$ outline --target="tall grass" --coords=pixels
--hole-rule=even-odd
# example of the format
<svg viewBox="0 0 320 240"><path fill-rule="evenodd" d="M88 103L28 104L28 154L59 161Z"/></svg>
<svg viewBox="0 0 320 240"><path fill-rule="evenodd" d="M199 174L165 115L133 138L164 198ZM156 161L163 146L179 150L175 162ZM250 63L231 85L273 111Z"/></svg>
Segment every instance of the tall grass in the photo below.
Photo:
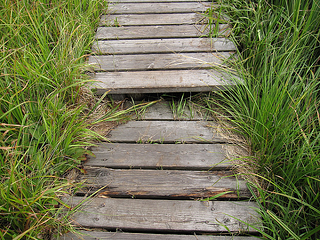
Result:
<svg viewBox="0 0 320 240"><path fill-rule="evenodd" d="M316 1L300 0L285 1L279 0L259 0L255 1L223 0L219 11L229 17L233 27L233 38L239 49L238 55L239 59L234 66L243 80L238 86L209 100L208 104L219 103L226 115L231 116L230 120L239 132L245 136L251 149L252 157L245 160L251 171L251 175L259 179L260 184L251 183L250 188L258 190L254 194L261 208L260 213L262 217L264 226L262 235L269 239L320 239L320 103L319 99L320 81L319 55L320 3Z"/></svg>
<svg viewBox="0 0 320 240"><path fill-rule="evenodd" d="M91 139L97 137L95 133L86 128L87 124L84 117L87 110L86 104L81 102L81 88L87 81L83 73L86 67L85 62L101 12L107 8L104 0L40 0L36 1L22 0L0 0L0 132L0 239L47 239L55 231L63 229L68 223L59 217L59 195L63 193L70 184L62 180L59 176L68 169L76 166L87 151L83 147L89 145Z"/></svg>

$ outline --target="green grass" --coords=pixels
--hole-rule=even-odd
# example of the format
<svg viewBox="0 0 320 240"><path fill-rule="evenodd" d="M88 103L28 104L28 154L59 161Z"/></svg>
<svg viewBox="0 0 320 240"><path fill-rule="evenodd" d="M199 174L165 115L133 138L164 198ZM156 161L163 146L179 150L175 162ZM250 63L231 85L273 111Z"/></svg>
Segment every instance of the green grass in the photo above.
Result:
<svg viewBox="0 0 320 240"><path fill-rule="evenodd" d="M251 171L249 178L255 177L259 180L259 184L250 183L250 188L255 189L259 193L255 197L261 208L260 212L264 225L261 234L268 239L320 239L320 231L320 105L319 97L320 81L319 55L320 3L316 1L299 0L287 1L256 1L222 0L218 13L229 17L233 28L232 33L233 39L239 49L238 55L239 59L233 66L244 81L226 92L220 92L206 102L210 106L219 105L239 133L245 136L252 156L243 160Z"/></svg>
<svg viewBox="0 0 320 240"><path fill-rule="evenodd" d="M28 1L0 0L0 176L0 239L47 239L53 234L58 234L72 229L67 217L61 217L61 203L59 196L66 194L70 188L80 187L62 178L62 174L79 165L84 158L84 154L90 154L87 147L92 145L92 141L102 137L89 129L90 125L105 121L115 121L124 117L124 113L131 111L144 106L135 106L126 111L117 111L117 106L105 114L94 118L92 114L103 100L93 101L94 97L83 87L88 81L88 77L84 74L88 67L85 62L90 50L100 14L107 9L106 2L102 0L50 0Z"/></svg>

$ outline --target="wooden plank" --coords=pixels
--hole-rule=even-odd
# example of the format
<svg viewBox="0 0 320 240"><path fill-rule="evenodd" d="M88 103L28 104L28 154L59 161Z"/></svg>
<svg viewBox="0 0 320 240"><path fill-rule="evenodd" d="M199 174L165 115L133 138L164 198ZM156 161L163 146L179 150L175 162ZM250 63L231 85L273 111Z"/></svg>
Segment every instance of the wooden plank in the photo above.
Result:
<svg viewBox="0 0 320 240"><path fill-rule="evenodd" d="M89 240L105 239L120 240L150 240L154 239L161 240L182 240L180 239L187 240L259 240L260 238L251 237L237 236L225 236L203 235L194 234L190 235L186 235L178 234L180 235L168 234L158 234L136 233L110 232L86 231L80 230L77 234L70 232L64 235L59 239L64 240L74 240L78 239Z"/></svg>
<svg viewBox="0 0 320 240"><path fill-rule="evenodd" d="M185 199L206 198L215 196L224 193L226 193L218 198L228 198L230 199L247 198L251 196L244 180L236 179L231 172L226 171L196 171L174 170L155 170L133 169L116 169L96 167L85 167L86 174L79 177L80 182L86 182L82 185L87 188L90 193L99 192L99 196L120 197L150 198L181 199Z"/></svg>
<svg viewBox="0 0 320 240"><path fill-rule="evenodd" d="M139 15L133 14L123 14L101 15L100 26L136 26L142 25L140 26L153 25L171 25L194 24L199 24L206 23L204 16L199 13L175 13L173 14L137 14Z"/></svg>
<svg viewBox="0 0 320 240"><path fill-rule="evenodd" d="M155 54L146 54L124 55L104 55L90 56L88 63L92 65L95 71L112 71L135 70L146 70L155 69L159 70L170 69L191 69L208 68L221 65L231 56L230 52L220 52L218 53L189 53L177 54L173 53Z"/></svg>
<svg viewBox="0 0 320 240"><path fill-rule="evenodd" d="M204 170L220 170L232 167L232 163L228 161L225 155L224 145L218 144L136 144L129 144L123 143L119 144L113 143L100 143L97 147L91 148L95 156L88 156L85 166L117 168L148 169L155 169L159 168L164 169L181 169Z"/></svg>
<svg viewBox="0 0 320 240"><path fill-rule="evenodd" d="M115 142L145 142L154 143L158 142L165 143L173 143L177 142L194 143L219 142L225 142L226 140L221 137L216 129L217 125L215 122L205 122L183 121L131 121L127 123L119 126L110 132L110 134L106 136L110 141Z"/></svg>
<svg viewBox="0 0 320 240"><path fill-rule="evenodd" d="M92 79L96 81L91 84L91 88L96 91L96 94L102 94L106 91L110 91L109 94L119 94L142 93L153 93L176 92L207 92L217 90L224 90L236 84L237 83L230 80L230 77L225 74L212 70L173 70L169 71L145 71L123 72L101 72L95 73Z"/></svg>
<svg viewBox="0 0 320 240"><path fill-rule="evenodd" d="M95 37L95 39L102 40L125 39L144 39L167 38L185 38L189 37L192 38L204 36L208 36L209 32L209 28L205 27L205 25L168 25L166 26L138 26L116 27L98 27ZM219 24L219 36L226 36L230 34L230 30L229 25L225 24Z"/></svg>
<svg viewBox="0 0 320 240"><path fill-rule="evenodd" d="M151 53L169 53L192 52L204 52L227 51L235 51L236 48L232 41L222 38L181 38L179 39L150 39L128 40L118 40L98 41L93 43L92 49L94 53L101 54L128 54Z"/></svg>
<svg viewBox="0 0 320 240"><path fill-rule="evenodd" d="M238 219L246 223L256 226L262 226L258 213L254 210L258 208L257 204L250 202L218 201L202 202L190 200L157 200L135 199L107 198L94 198L82 204L82 210L76 211L72 218L74 224L83 227L96 227L108 229L116 229L142 231L149 231L184 232L222 232L226 233L231 232L258 232L252 228L237 220ZM81 197L73 197L68 200L64 199L72 208L85 200Z"/></svg>
<svg viewBox="0 0 320 240"><path fill-rule="evenodd" d="M168 2L166 3L121 3L109 4L108 9L109 13L116 14L131 14L162 13L186 13L203 12L207 9L212 5L211 3L189 2L184 2L183 4L178 2Z"/></svg>
<svg viewBox="0 0 320 240"><path fill-rule="evenodd" d="M177 110L179 103L175 100L176 107L173 107L174 110L171 109L172 102L166 101L163 100L154 104L150 106L143 112L136 114L136 119L141 120L178 120L191 120L195 121L214 120L214 119L209 113L195 105L187 102L185 105L181 104L180 110ZM132 106L128 101L125 105L126 109Z"/></svg>

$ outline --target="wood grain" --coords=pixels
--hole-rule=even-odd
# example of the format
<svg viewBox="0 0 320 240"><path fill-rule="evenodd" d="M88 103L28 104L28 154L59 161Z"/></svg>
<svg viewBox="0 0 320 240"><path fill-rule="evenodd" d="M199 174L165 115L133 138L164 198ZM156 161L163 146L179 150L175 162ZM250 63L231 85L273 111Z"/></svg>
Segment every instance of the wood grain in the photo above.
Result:
<svg viewBox="0 0 320 240"><path fill-rule="evenodd" d="M92 193L99 191L99 195L114 197L124 197L147 198L184 199L207 198L222 194L219 198L230 198L234 199L243 198L247 198L251 196L244 180L236 179L231 172L217 171L194 171L172 170L154 170L132 169L116 169L96 167L85 167L86 174L80 176L79 180L82 182L85 181L84 186Z"/></svg>
<svg viewBox="0 0 320 240"><path fill-rule="evenodd" d="M161 25L172 25L195 24L200 24L207 23L203 16L199 13L173 13L169 14L123 14L101 15L100 26L132 26Z"/></svg>
<svg viewBox="0 0 320 240"><path fill-rule="evenodd" d="M186 13L203 12L212 5L206 1L206 3L194 2L185 2L182 4L178 2L168 2L164 4L162 3L121 3L109 4L108 9L109 13L116 14L134 14L157 13Z"/></svg>
<svg viewBox="0 0 320 240"><path fill-rule="evenodd" d="M131 121L127 123L119 126L110 132L110 133L107 137L109 141L116 142L153 142L170 143L181 142L192 143L223 142L226 140L221 137L216 128L217 124L214 122L205 122L183 121Z"/></svg>
<svg viewBox="0 0 320 240"><path fill-rule="evenodd" d="M168 25L166 26L138 26L116 27L99 27L96 32L95 39L102 40L125 39L144 39L167 38L192 38L204 36L208 36L209 32L209 28L207 28L203 25ZM220 36L226 36L230 34L230 30L228 24L219 24L219 32Z"/></svg>
<svg viewBox="0 0 320 240"><path fill-rule="evenodd" d="M144 71L122 72L97 72L92 78L94 80L90 87L96 90L96 94L102 94L106 91L110 91L109 94L119 94L142 93L153 93L176 92L207 92L215 90L224 90L235 85L237 81L236 80L232 81L229 76L213 70L173 70L169 71Z"/></svg>
<svg viewBox="0 0 320 240"><path fill-rule="evenodd" d="M231 40L220 38L207 39L209 38L181 38L179 39L150 39L128 40L116 40L100 41L94 42L92 48L93 52L100 54L128 54L151 53L170 53L193 52L203 52L226 51L234 51L237 49Z"/></svg>
<svg viewBox="0 0 320 240"><path fill-rule="evenodd" d="M220 232L229 233L223 225L227 227L230 232L258 232L251 227L248 227L237 219L249 224L261 226L261 221L258 213L254 210L259 207L252 202L215 201L205 202L186 200L157 200L135 199L105 198L95 198L89 200L82 204L81 210L76 211L72 218L74 224L83 227L96 227L115 230L116 229L142 231L190 232ZM81 197L72 197L72 199L64 199L64 201L72 207L76 206L85 199Z"/></svg>
<svg viewBox="0 0 320 240"><path fill-rule="evenodd" d="M218 144L136 144L124 144L100 143L97 147L91 148L95 155L96 156L88 156L85 166L117 168L148 169L169 169L212 170L224 170L231 167L232 163L226 159L224 145Z"/></svg>
<svg viewBox="0 0 320 240"><path fill-rule="evenodd" d="M218 53L190 53L176 54L172 53L156 54L146 54L124 55L104 55L90 56L88 63L92 65L96 71L112 71L135 70L148 70L153 69L157 70L172 69L191 69L210 68L214 66L219 66L223 64L232 55L228 52L220 52Z"/></svg>
<svg viewBox="0 0 320 240"><path fill-rule="evenodd" d="M74 240L78 239L89 240L105 239L120 240L152 240L156 239L161 240L182 240L180 239L187 240L259 240L260 238L251 237L235 236L225 236L203 235L194 234L190 235L186 235L178 234L180 235L166 234L157 234L135 233L111 232L86 231L78 231L78 234L74 234L70 232L64 235L59 239L64 240Z"/></svg>

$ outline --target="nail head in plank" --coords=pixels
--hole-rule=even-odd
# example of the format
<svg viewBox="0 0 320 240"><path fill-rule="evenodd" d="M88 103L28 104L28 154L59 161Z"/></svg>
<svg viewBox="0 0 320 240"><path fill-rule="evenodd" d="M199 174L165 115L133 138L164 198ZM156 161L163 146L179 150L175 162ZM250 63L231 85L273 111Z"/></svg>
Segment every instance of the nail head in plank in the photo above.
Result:
<svg viewBox="0 0 320 240"><path fill-rule="evenodd" d="M203 3L197 2L186 2L182 3L176 2L168 2L166 3L117 3L113 4L113 3L109 4L108 9L109 13L120 14L135 14L156 13L184 13L203 12L213 4L208 2Z"/></svg>
<svg viewBox="0 0 320 240"><path fill-rule="evenodd" d="M179 39L150 39L128 40L119 40L97 41L93 43L92 49L95 53L100 54L128 54L151 53L169 53L192 52L200 52L223 51L235 51L236 48L232 41L222 38L181 38Z"/></svg>
<svg viewBox="0 0 320 240"><path fill-rule="evenodd" d="M155 239L160 240L182 240L180 239L187 240L259 240L260 238L251 237L233 236L225 236L203 235L198 235L194 234L190 235L186 235L178 234L180 235L166 234L157 234L135 233L111 232L86 231L81 230L76 234L70 232L64 235L59 239L64 240L77 240L75 239L88 240L106 239L117 240L151 240Z"/></svg>
<svg viewBox="0 0 320 240"><path fill-rule="evenodd" d="M134 143L139 141L144 142L160 142L164 143L181 142L193 143L196 142L200 143L213 142L221 142L225 141L219 134L216 129L217 125L214 121L208 122L182 121L131 121L127 123L119 126L110 132L110 133L107 137L109 141L116 142L134 142Z"/></svg>
<svg viewBox="0 0 320 240"><path fill-rule="evenodd" d="M244 180L236 179L231 172L217 171L196 171L174 170L154 170L132 169L116 169L96 167L85 167L86 174L79 177L80 182L86 182L82 185L88 188L90 194L99 191L99 196L117 197L156 198L177 199L175 198L183 199L206 198L212 197L224 193L219 198L237 199L240 198L249 198L251 195Z"/></svg>
<svg viewBox="0 0 320 240"><path fill-rule="evenodd" d="M209 33L209 28L206 28L205 25L168 25L166 26L139 26L117 27L98 27L95 37L95 39L102 40L127 39L144 39L167 38L186 38L188 37L193 38L203 36L207 36ZM219 24L219 36L226 36L230 34L230 27L226 24Z"/></svg>
<svg viewBox="0 0 320 240"><path fill-rule="evenodd" d="M203 202L187 200L157 200L135 199L107 198L94 198L83 203L81 210L76 211L72 218L74 224L83 227L96 227L108 229L117 229L141 231L147 231L198 232L244 232L256 232L258 231L237 220L238 219L249 224L261 226L261 221L257 212L254 210L259 208L256 203L250 202L216 201ZM73 207L85 200L83 197L74 197L63 200ZM225 226L230 230L228 231Z"/></svg>
<svg viewBox="0 0 320 240"><path fill-rule="evenodd" d="M149 25L175 25L190 24L194 24L205 23L205 21L201 21L205 18L199 13L177 13L173 14L137 14L139 15L133 14L123 14L101 15L100 26L111 26L115 25L126 26L131 26L140 25L144 26Z"/></svg>
<svg viewBox="0 0 320 240"><path fill-rule="evenodd" d="M177 54L173 53L155 54L146 54L124 55L102 55L90 56L88 63L92 65L96 71L109 71L134 70L148 70L152 69L156 70L171 69L190 69L209 68L215 66L220 66L232 56L229 52L220 52L218 53L189 53Z"/></svg>
<svg viewBox="0 0 320 240"><path fill-rule="evenodd" d="M232 82L231 77L214 70L171 70L169 71L145 71L123 72L99 72L94 74L93 78L94 82L89 86L93 89L95 89L97 95L102 94L106 91L110 91L109 94L119 94L142 93L153 93L176 92L207 92L215 90L224 90L236 84L236 81Z"/></svg>
<svg viewBox="0 0 320 240"><path fill-rule="evenodd" d="M226 154L222 144L177 144L129 144L123 143L119 144L105 143L100 143L98 146L93 148L92 151L96 157L88 156L88 160L85 162L85 166L99 167L118 168L157 169L158 168L165 169L180 169L203 170L220 170L232 167L232 163L226 159Z"/></svg>

